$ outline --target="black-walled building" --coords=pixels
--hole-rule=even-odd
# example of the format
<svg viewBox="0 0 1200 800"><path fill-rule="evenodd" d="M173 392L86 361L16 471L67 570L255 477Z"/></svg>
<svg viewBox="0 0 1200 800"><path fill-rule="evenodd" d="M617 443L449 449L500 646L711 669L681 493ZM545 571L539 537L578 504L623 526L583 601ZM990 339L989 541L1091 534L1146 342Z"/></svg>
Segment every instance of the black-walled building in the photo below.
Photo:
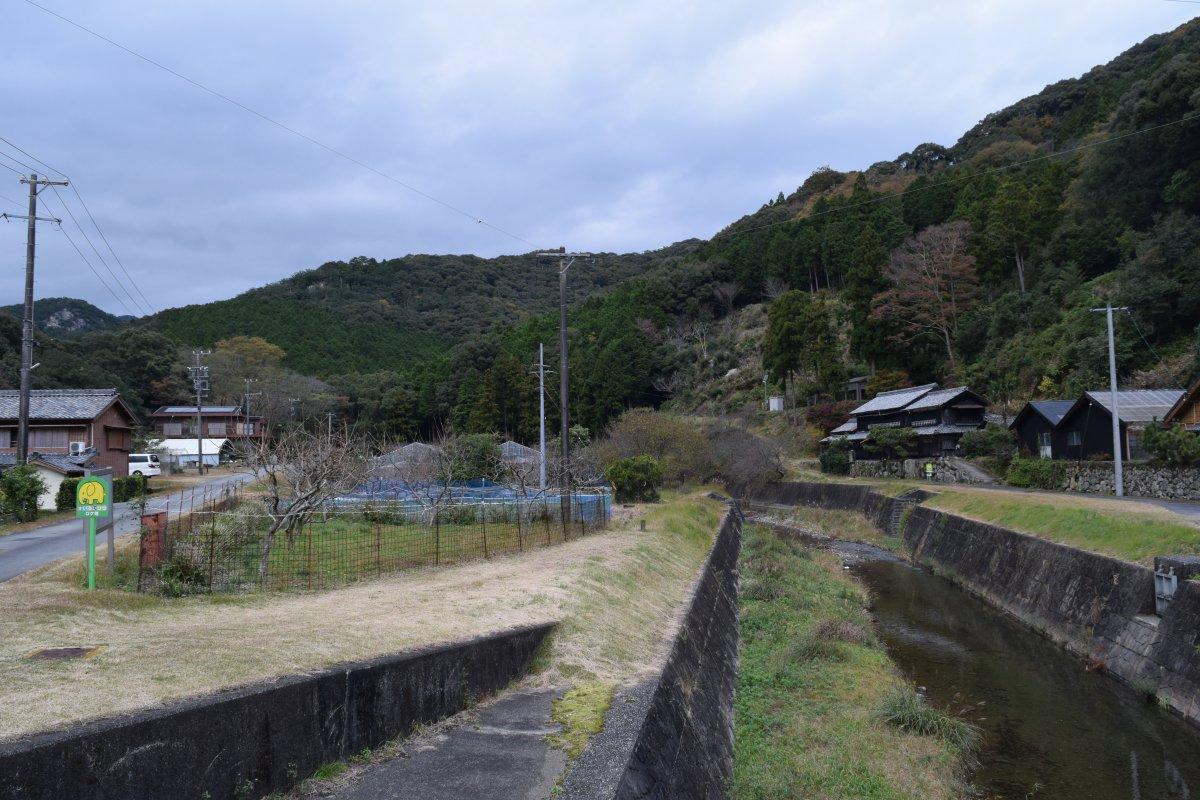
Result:
<svg viewBox="0 0 1200 800"><path fill-rule="evenodd" d="M1020 448L1023 454L1045 458L1064 457L1066 441L1065 435L1057 426L1064 416L1074 405L1074 401L1066 400L1037 400L1028 402L1017 415L1009 427L1020 440Z"/></svg>
<svg viewBox="0 0 1200 800"><path fill-rule="evenodd" d="M1061 436L1063 443L1061 450L1055 448L1054 457L1081 460L1097 457L1111 459L1113 455L1112 436L1111 392L1101 390L1085 392L1057 424L1056 437ZM1184 393L1182 389L1161 390L1118 390L1117 395L1118 415L1120 422L1120 438L1124 459L1143 459L1146 455L1141 446L1142 432L1151 421L1164 419Z"/></svg>

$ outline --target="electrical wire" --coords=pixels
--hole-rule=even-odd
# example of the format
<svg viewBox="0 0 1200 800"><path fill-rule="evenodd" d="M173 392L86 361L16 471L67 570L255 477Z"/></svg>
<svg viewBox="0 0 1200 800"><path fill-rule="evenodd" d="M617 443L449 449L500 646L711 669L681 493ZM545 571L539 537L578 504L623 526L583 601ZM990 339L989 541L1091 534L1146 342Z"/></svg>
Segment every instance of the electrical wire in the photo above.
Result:
<svg viewBox="0 0 1200 800"><path fill-rule="evenodd" d="M1147 338L1138 323L1135 315L1131 309L1127 314L1128 318L1132 321L1136 330L1144 343L1158 361L1162 361L1162 358Z"/></svg>
<svg viewBox="0 0 1200 800"><path fill-rule="evenodd" d="M69 185L92 224L121 270L130 284L141 298L142 304L151 314L155 313L155 309L146 296L139 285L126 268L84 200L77 186L77 182L72 180ZM67 175L4 137L0 136L0 141L59 176L63 180L67 179ZM33 172L33 168L9 155L3 154L20 164ZM56 189L55 193L66 209L66 203ZM128 290L122 286L123 290L128 294ZM97 256L103 258L97 251ZM97 249L92 244L93 250ZM131 300L135 299L130 295Z"/></svg>
<svg viewBox="0 0 1200 800"><path fill-rule="evenodd" d="M60 225L58 229L64 235L80 257L97 279L117 301L121 305L132 315L136 316L116 293L112 288L100 275L92 265L64 227Z"/></svg>
<svg viewBox="0 0 1200 800"><path fill-rule="evenodd" d="M25 0L26 3L57 19L171 75L235 107L310 143L344 160L373 173L419 196L505 236L536 248L534 243L516 234L489 222L482 218L422 190L386 172L294 128L227 95L203 83L177 71L32 0Z"/></svg>
<svg viewBox="0 0 1200 800"><path fill-rule="evenodd" d="M111 277L118 287L119 286L132 303L136 306L137 302L128 288L118 277L109 265L78 221L70 207L59 192L57 186L51 185L53 193L82 236Z"/></svg>
<svg viewBox="0 0 1200 800"><path fill-rule="evenodd" d="M719 233L712 238L733 237L781 225L797 223L813 218L898 199L910 195L967 182L1049 159L1064 156L1188 122L1200 118L1200 111L1168 122L1120 134L1103 139L1085 143L1063 150L1044 154L1008 164L926 185L839 206L802 217L795 217L724 233Z"/></svg>

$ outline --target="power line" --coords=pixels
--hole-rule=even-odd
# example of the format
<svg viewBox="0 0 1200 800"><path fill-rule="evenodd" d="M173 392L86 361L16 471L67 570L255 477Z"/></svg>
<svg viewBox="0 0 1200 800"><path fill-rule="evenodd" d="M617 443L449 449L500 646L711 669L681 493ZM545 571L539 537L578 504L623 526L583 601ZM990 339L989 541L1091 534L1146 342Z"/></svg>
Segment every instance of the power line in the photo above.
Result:
<svg viewBox="0 0 1200 800"><path fill-rule="evenodd" d="M963 183L1030 164L1074 153L1180 124L1200 118L1200 111L1168 122L1120 134L1103 139L1085 143L1067 149L1044 154L1008 164L926 185L843 205L823 211L811 213L804 217L794 217L748 228L741 229L724 234L718 233L713 239L723 236L732 237L780 225L795 223L821 216L898 199L908 195L942 188L958 183Z"/></svg>
<svg viewBox="0 0 1200 800"><path fill-rule="evenodd" d="M260 119L308 142L334 155L371 172L451 211L510 238L536 248L533 242L487 221L482 218L422 190L386 172L296 129L217 90L101 34L32 0L25 0L26 3L88 34L193 86Z"/></svg>
<svg viewBox="0 0 1200 800"><path fill-rule="evenodd" d="M128 281L142 299L142 304L152 314L155 310L136 281L129 272L114 249L81 195L76 183L72 181L69 185L97 232ZM19 152L31 160L64 178L66 174L20 147L10 140L0 136L0 141ZM33 172L34 168L29 165L19 161L8 154L3 154ZM65 209L67 205L55 188L55 192ZM88 242L103 262L104 260L89 239ZM122 285L123 290L129 295L128 290ZM75 216L68 211L74 221ZM76 220L76 225L83 231ZM118 280L114 274L114 280ZM130 300L134 299L130 294Z"/></svg>
<svg viewBox="0 0 1200 800"><path fill-rule="evenodd" d="M88 235L88 231L84 230L82 225L80 225L78 220L71 209L71 206L66 204L66 202L59 193L58 187L52 187L54 191L54 197L59 198L59 203L66 212L68 217L71 217L71 222L73 222L75 227L79 230L79 234L83 236L83 240L91 247L91 252L96 253L96 258L100 259L100 263L104 265L104 268L113 279L113 282L118 285L135 307L137 305L137 301L133 299L133 295L126 285L122 283L120 278L116 277L116 274L101 254L96 247L95 243L91 241L91 237ZM121 305L125 307L126 311L132 311L122 300Z"/></svg>
<svg viewBox="0 0 1200 800"><path fill-rule="evenodd" d="M121 305L133 316L137 316L119 296L114 292L112 288L100 275L89 261L64 227L60 225L58 229L62 232L72 246L100 283L104 285L107 290L114 298Z"/></svg>

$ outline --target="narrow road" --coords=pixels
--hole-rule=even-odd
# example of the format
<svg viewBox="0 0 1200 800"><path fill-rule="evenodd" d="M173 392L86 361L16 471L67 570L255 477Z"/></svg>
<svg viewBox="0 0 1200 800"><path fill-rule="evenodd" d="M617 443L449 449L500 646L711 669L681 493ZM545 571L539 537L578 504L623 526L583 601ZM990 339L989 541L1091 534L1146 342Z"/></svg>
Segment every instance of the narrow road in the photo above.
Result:
<svg viewBox="0 0 1200 800"><path fill-rule="evenodd" d="M28 531L0 536L0 583L47 563L77 553L82 555L85 548L82 523L79 519L69 519ZM168 511L172 503L177 504L181 496L186 497L195 490L198 499L206 487L210 494L227 486L238 485L248 480L246 475L235 474L221 477L174 493L151 497L147 503L146 513ZM118 503L115 508L115 534L119 536L137 532L141 522L129 503ZM97 548L102 552L102 538Z"/></svg>

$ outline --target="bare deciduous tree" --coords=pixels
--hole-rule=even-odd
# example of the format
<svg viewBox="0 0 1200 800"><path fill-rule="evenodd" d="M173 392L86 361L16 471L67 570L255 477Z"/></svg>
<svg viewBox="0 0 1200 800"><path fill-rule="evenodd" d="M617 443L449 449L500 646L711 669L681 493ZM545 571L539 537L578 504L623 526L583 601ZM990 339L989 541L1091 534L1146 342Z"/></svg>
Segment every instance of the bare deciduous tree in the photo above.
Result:
<svg viewBox="0 0 1200 800"><path fill-rule="evenodd" d="M296 535L311 517L326 501L362 481L367 474L368 454L366 442L349 428L344 426L327 432L313 433L300 428L283 430L273 439L246 439L239 445L244 468L265 490L264 506L270 523L261 543L259 567L260 578L265 578L272 549L279 531L284 531L289 547L293 546Z"/></svg>
<svg viewBox="0 0 1200 800"><path fill-rule="evenodd" d="M741 289L740 285L735 282L722 282L715 284L712 288L712 293L723 316L727 316L733 313L735 300Z"/></svg>

